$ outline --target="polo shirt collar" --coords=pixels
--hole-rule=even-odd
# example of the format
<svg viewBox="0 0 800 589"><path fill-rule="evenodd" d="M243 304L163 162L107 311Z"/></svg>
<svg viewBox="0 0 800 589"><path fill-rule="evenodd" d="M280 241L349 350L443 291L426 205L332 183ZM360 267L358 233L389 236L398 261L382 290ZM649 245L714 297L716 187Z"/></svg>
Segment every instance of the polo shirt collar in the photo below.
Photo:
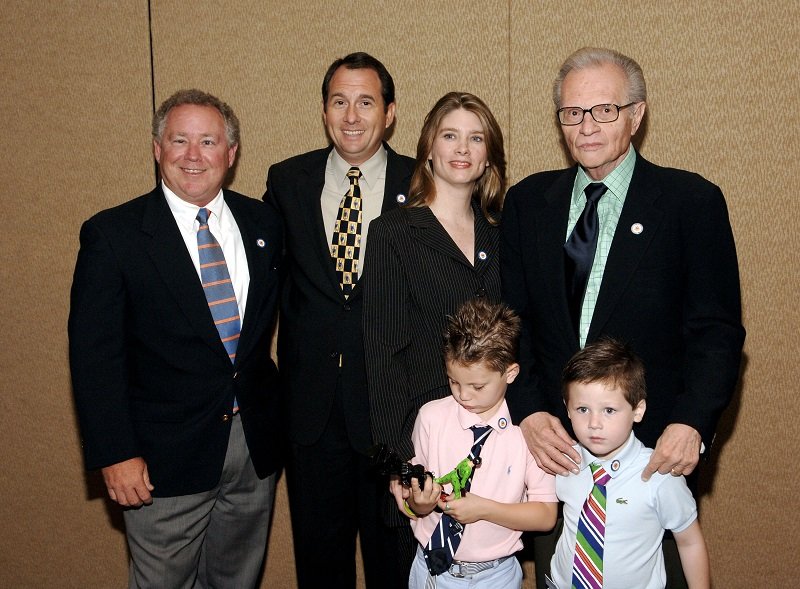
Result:
<svg viewBox="0 0 800 589"><path fill-rule="evenodd" d="M464 409L461 405L457 405L457 414L459 422L462 428L466 430L475 425L487 425L491 426L493 430L500 434L510 431L512 423L510 414L505 398L498 410L488 421L483 421L479 416Z"/></svg>

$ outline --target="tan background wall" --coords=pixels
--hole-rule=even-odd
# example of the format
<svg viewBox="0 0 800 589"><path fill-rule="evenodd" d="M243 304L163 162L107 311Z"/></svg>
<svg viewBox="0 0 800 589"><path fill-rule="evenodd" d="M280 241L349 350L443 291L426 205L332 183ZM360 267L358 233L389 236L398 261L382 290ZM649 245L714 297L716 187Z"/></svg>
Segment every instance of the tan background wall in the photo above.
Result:
<svg viewBox="0 0 800 589"><path fill-rule="evenodd" d="M3 169L0 364L0 587L123 587L126 579L126 551L118 513L106 503L98 477L83 475L69 383L65 329L79 224L94 212L150 190L154 178L148 128L153 105L181 87L197 86L220 95L235 108L243 123L241 155L232 188L259 197L269 163L324 144L318 85L330 60L354 50L366 50L383 60L397 81L399 119L392 142L397 150L412 155L423 116L438 97L452 88L476 92L490 104L506 133L511 179L565 164L550 100L550 82L566 54L588 44L614 47L637 58L644 68L650 95L642 152L653 162L695 170L723 187L739 249L747 343L740 395L725 415L718 437L719 452L705 469L702 521L711 553L715 587L794 587L800 570L795 540L798 475L789 469L789 460L800 453L796 428L798 367L798 237L790 228L798 175L800 5L790 1L624 1L528 2L511 0L410 2L294 1L193 2L132 0L125 2L74 0L42 2L6 0L0 18L0 54ZM294 576L284 485L280 485L264 587L293 587Z"/></svg>

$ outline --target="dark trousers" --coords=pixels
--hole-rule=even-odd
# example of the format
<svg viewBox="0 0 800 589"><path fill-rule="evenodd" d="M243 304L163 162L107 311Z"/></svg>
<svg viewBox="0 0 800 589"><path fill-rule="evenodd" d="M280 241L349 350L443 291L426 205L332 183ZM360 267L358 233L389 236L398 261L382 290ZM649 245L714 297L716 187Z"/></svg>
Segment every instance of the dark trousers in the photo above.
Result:
<svg viewBox="0 0 800 589"><path fill-rule="evenodd" d="M380 501L385 493L385 481L373 473L369 458L352 447L348 437L340 394L337 390L336 402L325 431L317 442L308 446L291 444L286 472L299 589L353 589L356 585L356 537L359 536L367 588L389 587L403 572L391 569L397 560L397 534L382 523L380 516ZM407 586L408 570L399 586Z"/></svg>

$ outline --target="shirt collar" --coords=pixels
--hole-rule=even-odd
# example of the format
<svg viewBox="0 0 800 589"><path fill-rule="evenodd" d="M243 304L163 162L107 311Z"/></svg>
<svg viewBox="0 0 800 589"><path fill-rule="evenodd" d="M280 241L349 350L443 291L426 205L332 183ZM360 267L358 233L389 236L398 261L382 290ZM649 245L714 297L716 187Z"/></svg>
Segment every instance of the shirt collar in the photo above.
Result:
<svg viewBox="0 0 800 589"><path fill-rule="evenodd" d="M636 160L636 152L631 143L625 157L619 165L600 181L605 184L608 190L604 195L604 199L611 195L621 202L624 202L633 173ZM590 184L598 181L591 179L583 168L579 166L573 189L573 205L577 207L583 207L585 203L585 197L584 190Z"/></svg>
<svg viewBox="0 0 800 589"><path fill-rule="evenodd" d="M365 162L358 166L361 172L362 176L359 182L365 182L367 189L372 189L379 178L385 178L386 169L388 156L385 148L382 144L373 156ZM329 160L330 168L343 191L349 186L349 180L346 175L352 166L333 148L330 153Z"/></svg>
<svg viewBox="0 0 800 589"><path fill-rule="evenodd" d="M484 421L477 415L466 410L460 405L457 406L457 414L459 422L462 428L466 430L476 425L490 425L492 429L500 434L510 430L512 423L510 414L505 399L498 410L489 420Z"/></svg>
<svg viewBox="0 0 800 589"><path fill-rule="evenodd" d="M621 449L613 457L606 459L600 459L596 457L580 444L575 446L581 457L580 470L588 468L591 463L599 463L612 478L615 478L627 468L631 466L638 455L641 443L635 437L632 431L628 439Z"/></svg>
<svg viewBox="0 0 800 589"><path fill-rule="evenodd" d="M196 218L200 207L196 205L189 203L179 197L170 189L166 185L162 179L161 186L168 205L175 218L177 223L188 230L196 230ZM224 203L223 193L221 188L219 192L204 208L207 208L211 214L221 220Z"/></svg>

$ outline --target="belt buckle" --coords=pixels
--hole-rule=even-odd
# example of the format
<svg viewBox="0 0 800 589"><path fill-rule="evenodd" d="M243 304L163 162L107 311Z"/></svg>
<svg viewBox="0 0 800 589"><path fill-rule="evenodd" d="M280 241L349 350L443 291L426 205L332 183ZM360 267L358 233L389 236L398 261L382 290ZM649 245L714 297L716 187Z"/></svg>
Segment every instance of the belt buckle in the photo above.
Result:
<svg viewBox="0 0 800 589"><path fill-rule="evenodd" d="M450 567L449 572L453 577L458 578L464 578L465 574L462 570L462 566L460 562L454 561Z"/></svg>

